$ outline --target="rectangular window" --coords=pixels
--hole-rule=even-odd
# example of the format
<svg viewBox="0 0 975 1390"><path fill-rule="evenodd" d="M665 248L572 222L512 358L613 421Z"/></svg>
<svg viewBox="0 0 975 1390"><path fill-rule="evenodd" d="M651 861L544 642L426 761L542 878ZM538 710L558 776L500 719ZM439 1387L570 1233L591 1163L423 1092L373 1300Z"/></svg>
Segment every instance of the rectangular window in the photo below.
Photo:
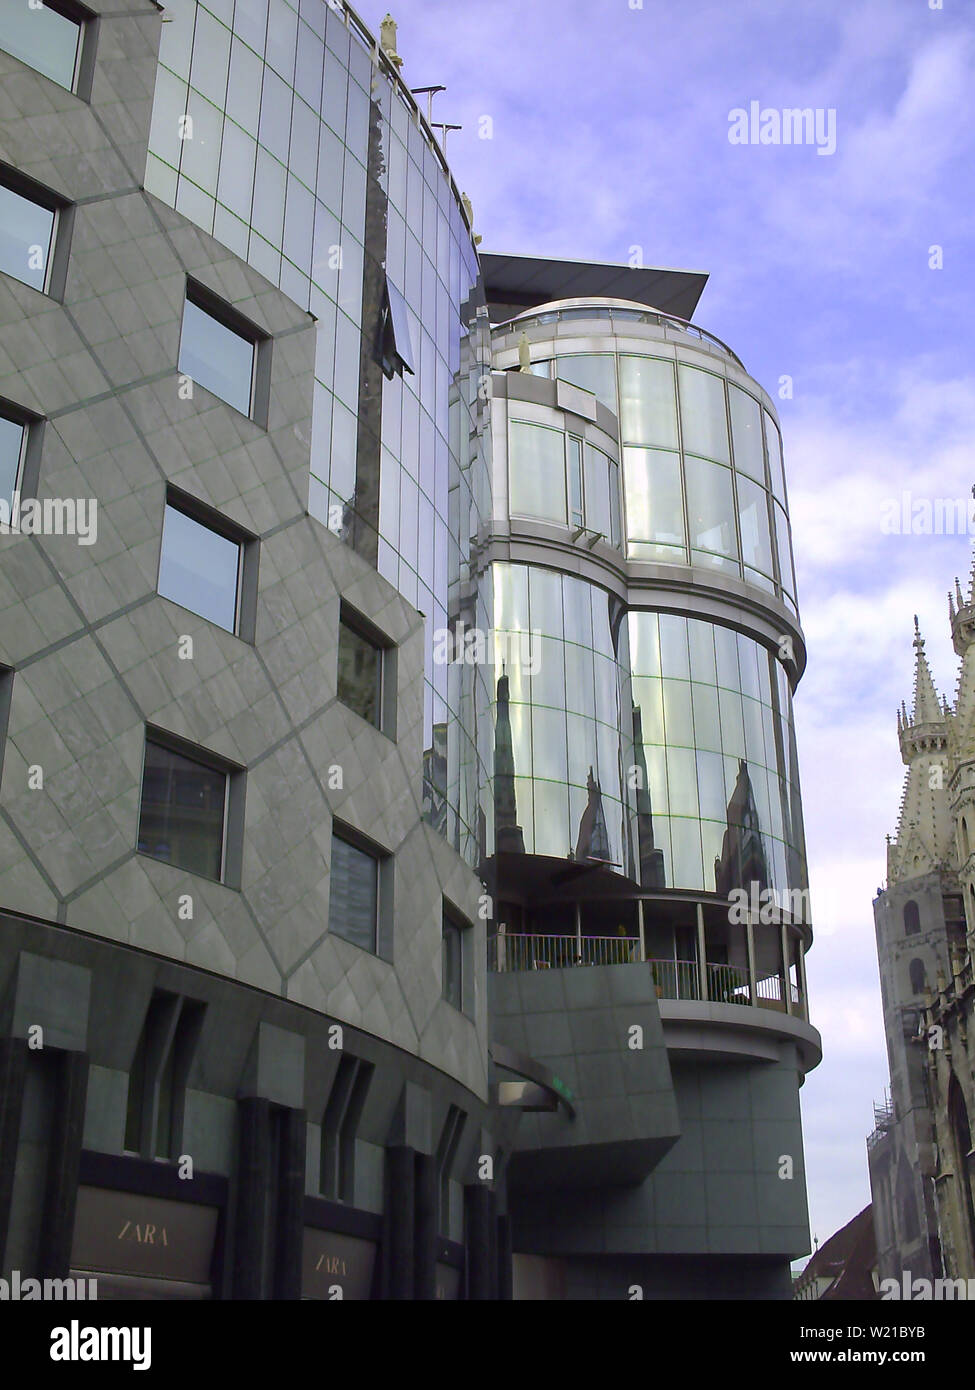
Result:
<svg viewBox="0 0 975 1390"><path fill-rule="evenodd" d="M463 940L461 927L445 908L443 912L442 931L442 993L445 1000L458 1010L462 1009L463 995Z"/></svg>
<svg viewBox="0 0 975 1390"><path fill-rule="evenodd" d="M0 15L0 48L68 90L75 90L79 69L86 12L61 0L45 0L43 6L30 5L27 0L5 0Z"/></svg>
<svg viewBox="0 0 975 1390"><path fill-rule="evenodd" d="M229 631L247 637L251 636L252 618L253 600L256 596L256 575L257 541L230 527L216 514L187 498L170 493L165 507L157 588L160 595L219 625Z"/></svg>
<svg viewBox="0 0 975 1390"><path fill-rule="evenodd" d="M26 452L28 430L25 423L9 416L0 405L0 519L2 519L2 504L12 505L13 494L21 490L24 461Z"/></svg>
<svg viewBox="0 0 975 1390"><path fill-rule="evenodd" d="M329 931L373 954L378 954L380 868L382 863L378 855L357 846L337 832L333 832L330 882Z"/></svg>
<svg viewBox="0 0 975 1390"><path fill-rule="evenodd" d="M570 518L573 525L580 526L584 525L582 459L582 441L577 437L569 436L567 442L569 478Z"/></svg>
<svg viewBox="0 0 975 1390"><path fill-rule="evenodd" d="M43 293L49 290L51 262L54 250L58 210L53 196L48 200L40 190L4 170L0 170L0 270Z"/></svg>
<svg viewBox="0 0 975 1390"><path fill-rule="evenodd" d="M378 643L365 633L359 621L343 606L340 618L338 649L338 698L376 728L383 729L383 678L384 650Z"/></svg>
<svg viewBox="0 0 975 1390"><path fill-rule="evenodd" d="M149 731L146 738L138 845L139 852L171 865L232 886L239 875L239 832L242 821L242 772L214 759L210 761L174 747L176 741Z"/></svg>
<svg viewBox="0 0 975 1390"><path fill-rule="evenodd" d="M509 502L510 514L551 521L566 525L566 470L564 434L559 431L527 422L511 421L509 428Z"/></svg>
<svg viewBox="0 0 975 1390"><path fill-rule="evenodd" d="M726 463L730 461L724 382L713 374L679 363L678 368L681 419L684 451L689 454L699 455Z"/></svg>
<svg viewBox="0 0 975 1390"><path fill-rule="evenodd" d="M406 301L387 275L386 280L386 295L382 320L382 367L387 378L391 379L397 372L401 375L404 371L415 375L415 356Z"/></svg>
<svg viewBox="0 0 975 1390"><path fill-rule="evenodd" d="M261 415L262 411L256 411L258 347L262 339L257 330L246 324L227 307L198 287L190 285L187 290L183 316L178 362L179 371L245 415Z"/></svg>

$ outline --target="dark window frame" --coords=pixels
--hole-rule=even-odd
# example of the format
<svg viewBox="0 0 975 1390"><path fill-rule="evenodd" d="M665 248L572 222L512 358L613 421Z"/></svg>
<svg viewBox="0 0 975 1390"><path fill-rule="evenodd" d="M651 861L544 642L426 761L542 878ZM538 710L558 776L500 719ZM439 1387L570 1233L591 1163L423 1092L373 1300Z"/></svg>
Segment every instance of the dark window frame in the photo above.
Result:
<svg viewBox="0 0 975 1390"><path fill-rule="evenodd" d="M150 743L163 750L181 756L225 777L225 789L220 874L215 879L164 859L138 848L138 830L136 845L137 853L184 873L190 873L209 882L216 882L236 891L240 891L242 866L246 769L211 751L157 726L146 724L145 729L142 776L140 781L139 824L140 831L145 787L146 749Z"/></svg>
<svg viewBox="0 0 975 1390"><path fill-rule="evenodd" d="M367 952L391 963L393 962L394 921L395 855L348 823L333 817L332 828L332 839L337 838L374 860L376 865L376 924L374 937L375 947ZM359 945L336 931L335 936L353 946ZM333 931L331 920L332 904L330 898L328 930Z"/></svg>
<svg viewBox="0 0 975 1390"><path fill-rule="evenodd" d="M23 500L36 497L39 478L44 429L46 420L9 399L0 397L0 415L11 423L20 425L24 432L17 474L15 478L14 489Z"/></svg>
<svg viewBox="0 0 975 1390"><path fill-rule="evenodd" d="M207 504L168 483L164 495L163 518L159 532L159 549L156 573L156 586L157 594L162 565L165 511L170 507L226 540L238 545L239 549L234 627L232 630L160 593L159 596L201 619L253 645L256 637L256 628L260 539Z"/></svg>
<svg viewBox="0 0 975 1390"><path fill-rule="evenodd" d="M251 343L253 349L249 408L246 414L201 383L194 382L237 413L252 420L258 427L266 431L268 427L270 395L272 336L229 304L203 283L187 276L184 298L184 310L180 320L180 338L177 353L177 372L182 348L186 302L189 302L224 328Z"/></svg>
<svg viewBox="0 0 975 1390"><path fill-rule="evenodd" d="M15 672L13 668L0 664L0 781L2 776L10 713L11 709L13 685Z"/></svg>
<svg viewBox="0 0 975 1390"><path fill-rule="evenodd" d="M379 718L377 722L360 717L392 741L396 742L398 672L397 647L380 629L363 614L342 599L340 603L339 625L346 628L377 651L379 660L379 688L377 699ZM346 701L341 702L358 714Z"/></svg>
<svg viewBox="0 0 975 1390"><path fill-rule="evenodd" d="M10 55L46 80L52 82L63 91L68 91L90 104L100 17L76 0L44 0L45 8L78 25L79 33L71 86L67 87L36 68L29 61L14 54Z"/></svg>
<svg viewBox="0 0 975 1390"><path fill-rule="evenodd" d="M38 182L14 167L0 161L0 184L38 207L53 213L53 218L44 283L40 289L17 276L11 275L19 283L57 302L63 302L66 283L71 239L74 225L75 205L49 187Z"/></svg>

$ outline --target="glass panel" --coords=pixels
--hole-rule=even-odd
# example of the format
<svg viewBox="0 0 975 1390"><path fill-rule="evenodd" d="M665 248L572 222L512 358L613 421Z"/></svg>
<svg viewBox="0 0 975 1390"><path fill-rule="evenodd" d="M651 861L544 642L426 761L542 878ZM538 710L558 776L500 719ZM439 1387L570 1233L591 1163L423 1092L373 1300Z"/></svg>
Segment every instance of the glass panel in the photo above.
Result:
<svg viewBox="0 0 975 1390"><path fill-rule="evenodd" d="M218 880L221 874L224 815L227 781L225 773L146 740L138 847L139 851L177 867Z"/></svg>
<svg viewBox="0 0 975 1390"><path fill-rule="evenodd" d="M240 546L168 504L164 516L159 575L157 588L160 595L233 632L236 626Z"/></svg>
<svg viewBox="0 0 975 1390"><path fill-rule="evenodd" d="M717 552L728 557L737 557L737 548L731 473L729 469L697 458L685 459L691 547Z"/></svg>
<svg viewBox="0 0 975 1390"><path fill-rule="evenodd" d="M628 537L654 541L662 544L685 547L683 504L679 455L658 450L624 448L623 458Z"/></svg>
<svg viewBox="0 0 975 1390"><path fill-rule="evenodd" d="M760 483L765 484L765 472L762 437L761 411L757 400L737 387L729 384L729 398L734 449L734 461L736 469L747 474Z"/></svg>
<svg viewBox="0 0 975 1390"><path fill-rule="evenodd" d="M462 946L460 930L458 926L445 917L443 924L442 975L443 997L456 1008L461 1008L461 974Z"/></svg>
<svg viewBox="0 0 975 1390"><path fill-rule="evenodd" d="M17 485L25 433L25 427L0 415L0 503L12 503L12 496Z"/></svg>
<svg viewBox="0 0 975 1390"><path fill-rule="evenodd" d="M583 355L561 356L556 359L556 376L561 379L591 392L616 415L617 408L615 366L615 356L611 354Z"/></svg>
<svg viewBox="0 0 975 1390"><path fill-rule="evenodd" d="M663 360L623 355L620 359L620 374L621 440L627 443L659 446L676 449L678 445L676 399L673 364Z"/></svg>
<svg viewBox="0 0 975 1390"><path fill-rule="evenodd" d="M567 441L568 459L569 493L570 521L573 525L582 526L584 521L582 481L582 442L577 438L570 436Z"/></svg>
<svg viewBox="0 0 975 1390"><path fill-rule="evenodd" d="M699 454L725 462L730 461L723 381L714 375L679 363L678 371L679 375L683 446L686 453Z"/></svg>
<svg viewBox="0 0 975 1390"><path fill-rule="evenodd" d="M330 879L329 932L375 954L377 939L378 895L378 861L374 856L359 849L333 833Z"/></svg>
<svg viewBox="0 0 975 1390"><path fill-rule="evenodd" d="M564 437L561 432L523 422L511 421L509 428L509 500L510 514L566 523L565 451Z"/></svg>
<svg viewBox="0 0 975 1390"><path fill-rule="evenodd" d="M591 530L601 533L608 542L611 538L611 530L609 488L609 460L607 455L588 444L585 447L585 474L586 526Z"/></svg>
<svg viewBox="0 0 975 1390"><path fill-rule="evenodd" d="M688 634L690 654L690 672L692 680L712 685L716 683L716 667L715 663L713 627L709 622L692 619L688 619Z"/></svg>
<svg viewBox="0 0 975 1390"><path fill-rule="evenodd" d="M382 653L380 649L344 622L340 622L338 649L338 698L363 718L378 728L381 723L381 685Z"/></svg>
<svg viewBox="0 0 975 1390"><path fill-rule="evenodd" d="M179 358L179 370L245 415L250 412L255 345L251 341L219 322L187 298L184 309Z"/></svg>
<svg viewBox="0 0 975 1390"><path fill-rule="evenodd" d="M46 6L38 8L29 7L26 0L7 0L0 11L0 47L68 90L73 90L76 61L81 31L81 25Z"/></svg>
<svg viewBox="0 0 975 1390"><path fill-rule="evenodd" d="M746 477L738 476L739 517L741 529L742 555L745 564L755 567L768 575L772 575L772 546L769 525L767 494L764 489Z"/></svg>
<svg viewBox="0 0 975 1390"><path fill-rule="evenodd" d="M770 479L773 496L784 506L786 502L785 487L781 443L779 432L771 416L765 410L764 417L766 442L768 454Z"/></svg>
<svg viewBox="0 0 975 1390"><path fill-rule="evenodd" d="M773 508L774 514L780 578L782 586L789 595L795 596L796 590L789 525L784 511L776 503Z"/></svg>
<svg viewBox="0 0 975 1390"><path fill-rule="evenodd" d="M45 286L55 218L55 213L0 184L0 270L43 292Z"/></svg>

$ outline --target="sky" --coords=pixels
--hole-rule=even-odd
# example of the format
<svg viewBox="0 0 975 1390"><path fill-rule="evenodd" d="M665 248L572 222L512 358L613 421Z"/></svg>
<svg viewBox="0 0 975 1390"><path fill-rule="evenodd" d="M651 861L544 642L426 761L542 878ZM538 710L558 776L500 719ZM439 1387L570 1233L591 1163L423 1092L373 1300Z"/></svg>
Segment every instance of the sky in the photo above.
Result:
<svg viewBox="0 0 975 1390"><path fill-rule="evenodd" d="M957 669L948 627L947 590L972 570L971 536L891 533L891 500L968 499L975 480L975 277L972 273L975 145L975 0L811 0L478 0L360 0L356 7L373 32L392 2L407 85L446 84L434 105L434 119L464 126L449 136L448 158L459 186L470 195L485 251L626 262L639 246L644 264L709 271L710 277L694 319L729 344L776 401L782 427L808 667L795 698L815 937L807 964L812 1020L823 1036L824 1058L801 1092L811 1227L821 1243L869 1202L865 1139L888 1080L871 903L886 874L885 836L895 830L903 779L894 715L913 685L913 615L917 612L939 692L953 699ZM729 113L757 101L760 109L809 108L835 113L835 150L821 155L814 145L732 144ZM781 378L792 378L792 398L780 399Z"/></svg>

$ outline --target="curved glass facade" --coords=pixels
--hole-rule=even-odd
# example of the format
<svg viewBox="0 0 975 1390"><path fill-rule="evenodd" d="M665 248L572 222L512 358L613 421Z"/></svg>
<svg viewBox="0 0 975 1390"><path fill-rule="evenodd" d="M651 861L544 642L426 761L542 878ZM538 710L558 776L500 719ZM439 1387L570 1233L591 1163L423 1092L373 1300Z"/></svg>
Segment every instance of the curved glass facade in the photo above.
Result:
<svg viewBox="0 0 975 1390"><path fill-rule="evenodd" d="M629 611L604 589L575 577L532 565L494 565L495 616L504 652L520 652L522 660L496 664L495 713L499 752L495 767L496 836L499 847L555 857L599 860L647 887L722 893L753 883L782 892L807 886L790 686L785 671L766 646L729 628L700 619L643 610Z"/></svg>
<svg viewBox="0 0 975 1390"><path fill-rule="evenodd" d="M349 9L318 0L169 0L162 39L145 186L238 254L318 319L308 510L353 545L426 618L427 654L424 711L424 814L473 862L478 857L478 795L487 773L477 768L477 673L434 661L435 634L466 615L468 623L487 617L461 602L460 586L488 489L479 451L477 383L489 368L487 333L471 333L479 265L458 198L434 139L409 93L378 57L375 43ZM414 369L386 376L374 353L389 298L404 301L410 343L401 344Z"/></svg>
<svg viewBox="0 0 975 1390"><path fill-rule="evenodd" d="M622 477L622 525L618 531L605 527L606 540L622 547L628 559L696 565L737 577L779 597L796 613L796 591L779 427L760 398L709 367L653 353L659 345L647 342L645 351L574 351L567 340L565 352L532 361L533 374L554 376L593 393L618 418ZM509 428L510 515L564 521L558 493L546 485L544 509L540 512L516 481L529 472L537 446L516 431L516 413ZM514 328L532 330L554 317L620 318L625 311L593 308L515 321ZM625 322L618 327L619 336L627 334Z"/></svg>

